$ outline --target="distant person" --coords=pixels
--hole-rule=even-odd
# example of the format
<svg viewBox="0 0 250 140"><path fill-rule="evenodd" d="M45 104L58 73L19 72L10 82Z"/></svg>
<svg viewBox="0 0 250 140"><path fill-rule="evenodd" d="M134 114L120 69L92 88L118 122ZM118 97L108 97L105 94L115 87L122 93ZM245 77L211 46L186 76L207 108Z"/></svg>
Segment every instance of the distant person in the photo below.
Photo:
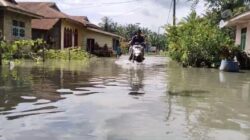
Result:
<svg viewBox="0 0 250 140"><path fill-rule="evenodd" d="M118 58L122 55L122 51L120 46L120 42L117 47L116 52L117 58Z"/></svg>
<svg viewBox="0 0 250 140"><path fill-rule="evenodd" d="M133 45L139 44L143 45L144 49L143 50L143 58L144 60L144 55L145 43L145 39L142 35L142 31L140 29L138 30L136 35L131 38L133 39L129 42L130 48L129 50L130 54L129 60L131 61L133 56L133 54L132 49Z"/></svg>

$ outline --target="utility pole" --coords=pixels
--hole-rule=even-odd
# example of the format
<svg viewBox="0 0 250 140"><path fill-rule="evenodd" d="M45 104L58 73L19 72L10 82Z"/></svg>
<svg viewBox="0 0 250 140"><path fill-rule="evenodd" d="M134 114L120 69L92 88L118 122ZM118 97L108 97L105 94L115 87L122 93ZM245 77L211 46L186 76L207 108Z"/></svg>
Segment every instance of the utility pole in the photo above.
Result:
<svg viewBox="0 0 250 140"><path fill-rule="evenodd" d="M177 25L176 24L176 0L173 0L173 26Z"/></svg>

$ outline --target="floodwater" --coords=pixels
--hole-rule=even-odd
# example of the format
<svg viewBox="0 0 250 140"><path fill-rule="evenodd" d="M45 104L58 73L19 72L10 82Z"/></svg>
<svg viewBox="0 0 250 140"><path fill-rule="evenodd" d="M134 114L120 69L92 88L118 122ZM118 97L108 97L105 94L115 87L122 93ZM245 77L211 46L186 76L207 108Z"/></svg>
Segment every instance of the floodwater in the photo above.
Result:
<svg viewBox="0 0 250 140"><path fill-rule="evenodd" d="M132 64L127 61L127 56L117 59L94 59L89 62L72 61L68 62L51 61L44 63L23 62L12 68L4 65L0 70L0 140L118 140L225 140L250 140L250 71L245 71L238 73L227 73L212 69L183 68L163 57L147 57L145 64Z"/></svg>

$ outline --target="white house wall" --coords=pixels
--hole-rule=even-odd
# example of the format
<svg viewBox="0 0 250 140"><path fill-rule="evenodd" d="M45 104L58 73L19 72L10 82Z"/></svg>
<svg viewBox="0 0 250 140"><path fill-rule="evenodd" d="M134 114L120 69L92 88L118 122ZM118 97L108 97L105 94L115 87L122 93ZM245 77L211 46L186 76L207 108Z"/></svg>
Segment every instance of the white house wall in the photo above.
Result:
<svg viewBox="0 0 250 140"><path fill-rule="evenodd" d="M87 48L87 39L94 39L96 44L97 42L99 46L102 47L106 44L108 48L112 49L113 45L113 38L114 37L110 36L96 32L88 30L85 31L84 40L84 44L86 45L85 48Z"/></svg>
<svg viewBox="0 0 250 140"><path fill-rule="evenodd" d="M243 28L247 28L247 35L246 42L246 46L245 50L250 50L250 22L247 24L241 24L237 25L236 30L236 36L235 43L236 45L240 45L241 43L241 31Z"/></svg>

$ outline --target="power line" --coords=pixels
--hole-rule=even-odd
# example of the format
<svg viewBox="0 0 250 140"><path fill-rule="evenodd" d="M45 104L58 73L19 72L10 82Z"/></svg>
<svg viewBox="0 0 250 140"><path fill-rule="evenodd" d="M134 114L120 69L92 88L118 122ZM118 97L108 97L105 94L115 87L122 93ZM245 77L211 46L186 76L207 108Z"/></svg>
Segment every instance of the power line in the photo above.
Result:
<svg viewBox="0 0 250 140"><path fill-rule="evenodd" d="M142 0L131 0L127 1L113 2L106 2L95 4L97 3L91 3L81 4L82 6L76 8L78 9L82 8L86 8L101 7L105 6L116 5L125 4L132 3L140 1L144 1ZM63 0L57 0L57 2L58 2L65 5L78 5L80 4L76 4L63 2ZM76 9L75 7L74 9Z"/></svg>

